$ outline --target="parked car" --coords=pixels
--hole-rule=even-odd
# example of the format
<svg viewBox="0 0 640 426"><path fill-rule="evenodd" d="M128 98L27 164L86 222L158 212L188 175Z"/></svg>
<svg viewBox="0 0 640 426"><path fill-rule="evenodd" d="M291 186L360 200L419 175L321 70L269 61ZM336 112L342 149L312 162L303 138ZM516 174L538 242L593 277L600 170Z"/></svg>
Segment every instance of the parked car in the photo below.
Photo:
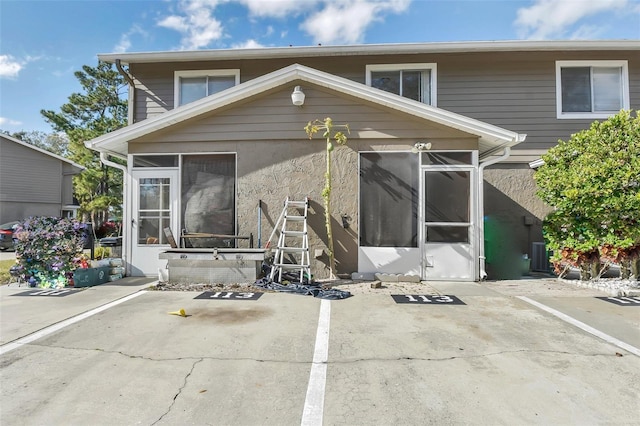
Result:
<svg viewBox="0 0 640 426"><path fill-rule="evenodd" d="M16 229L20 222L18 221L13 221L0 225L0 250L4 251L8 249L14 249L15 245L14 234L15 229Z"/></svg>

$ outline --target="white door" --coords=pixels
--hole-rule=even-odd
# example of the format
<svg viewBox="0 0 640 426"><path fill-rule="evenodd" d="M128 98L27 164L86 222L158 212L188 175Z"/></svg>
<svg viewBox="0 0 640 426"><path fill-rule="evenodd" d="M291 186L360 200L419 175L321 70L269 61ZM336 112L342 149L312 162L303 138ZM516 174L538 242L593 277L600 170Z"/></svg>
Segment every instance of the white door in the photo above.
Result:
<svg viewBox="0 0 640 426"><path fill-rule="evenodd" d="M132 240L131 263L131 276L156 276L159 269L164 267L158 258L160 252L170 247L164 232L164 228L170 227L175 236L178 226L178 170L150 170L133 171L133 194L131 232Z"/></svg>
<svg viewBox="0 0 640 426"><path fill-rule="evenodd" d="M476 276L475 269L475 252L473 243L474 221L473 207L474 199L474 168L431 168L423 171L423 230L422 234L423 248L423 279L429 280L474 281Z"/></svg>

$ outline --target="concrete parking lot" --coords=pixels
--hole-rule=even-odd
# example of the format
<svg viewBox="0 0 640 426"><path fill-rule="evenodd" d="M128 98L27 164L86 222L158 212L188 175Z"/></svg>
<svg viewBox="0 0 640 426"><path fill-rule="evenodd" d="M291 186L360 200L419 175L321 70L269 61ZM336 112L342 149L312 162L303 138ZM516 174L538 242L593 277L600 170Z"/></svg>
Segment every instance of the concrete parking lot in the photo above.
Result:
<svg viewBox="0 0 640 426"><path fill-rule="evenodd" d="M247 295L224 292L197 299L201 293L144 291L149 282L129 279L57 296L23 294L29 289L0 287L0 384L0 423L4 425L104 425L153 424L237 425L506 424L637 424L640 407L640 306L615 304L595 297L607 296L594 290L576 288L552 280L476 283L387 284L383 289L371 289L366 283L343 286L354 294L346 300L329 301L296 295L266 292L256 300L246 300ZM456 296L463 304L450 304L446 296ZM391 294L400 295L407 303L396 303ZM184 308L186 317L168 313Z"/></svg>

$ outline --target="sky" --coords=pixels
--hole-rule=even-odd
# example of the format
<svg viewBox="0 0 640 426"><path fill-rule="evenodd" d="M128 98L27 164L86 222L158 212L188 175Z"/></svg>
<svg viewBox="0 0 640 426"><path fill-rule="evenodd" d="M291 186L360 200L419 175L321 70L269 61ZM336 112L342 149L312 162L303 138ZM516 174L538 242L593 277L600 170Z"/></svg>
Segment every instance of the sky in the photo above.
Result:
<svg viewBox="0 0 640 426"><path fill-rule="evenodd" d="M0 0L0 130L9 132L28 131L54 132L39 112L43 109L58 112L71 94L82 91L75 74L84 65L97 66L99 53L251 48L267 47L425 42L511 40L640 39L640 0L110 0Z"/></svg>

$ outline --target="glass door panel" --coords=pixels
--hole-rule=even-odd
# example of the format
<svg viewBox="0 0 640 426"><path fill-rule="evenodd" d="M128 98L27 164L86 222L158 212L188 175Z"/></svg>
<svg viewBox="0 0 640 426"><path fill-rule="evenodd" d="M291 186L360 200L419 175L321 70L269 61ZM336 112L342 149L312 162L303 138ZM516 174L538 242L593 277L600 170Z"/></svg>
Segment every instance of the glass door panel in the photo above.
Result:
<svg viewBox="0 0 640 426"><path fill-rule="evenodd" d="M168 178L144 178L139 180L139 206L138 215L139 221L138 244L142 245L161 244L166 244L166 238L164 234L163 229L170 226L171 213L170 190L171 180Z"/></svg>
<svg viewBox="0 0 640 426"><path fill-rule="evenodd" d="M149 276L157 274L161 266L158 256L162 250L169 248L169 243L164 232L164 228L170 228L175 235L178 230L178 170L157 170L148 169L132 171L135 193L133 200L133 219L131 223L132 246L131 253L132 276Z"/></svg>

